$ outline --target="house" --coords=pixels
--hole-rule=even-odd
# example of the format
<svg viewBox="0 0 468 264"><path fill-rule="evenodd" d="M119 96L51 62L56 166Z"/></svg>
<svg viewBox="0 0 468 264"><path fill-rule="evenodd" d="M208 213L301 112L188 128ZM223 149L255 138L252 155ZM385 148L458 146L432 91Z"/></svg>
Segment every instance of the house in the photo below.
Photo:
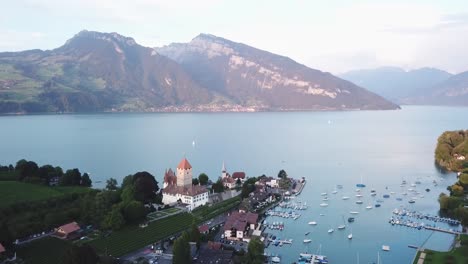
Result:
<svg viewBox="0 0 468 264"><path fill-rule="evenodd" d="M232 189L236 187L236 180L233 178L229 176L226 176L228 177L222 178L223 185L227 188Z"/></svg>
<svg viewBox="0 0 468 264"><path fill-rule="evenodd" d="M257 225L258 218L258 214L253 213L249 212L245 213L246 212L234 212L228 217L224 226L224 234L226 239L237 240L248 240L249 231L255 229Z"/></svg>
<svg viewBox="0 0 468 264"><path fill-rule="evenodd" d="M230 250L217 249L213 249L208 247L206 248L201 249L197 259L194 263L207 264L232 264L233 262L232 258L233 260L234 251Z"/></svg>
<svg viewBox="0 0 468 264"><path fill-rule="evenodd" d="M56 228L54 235L60 238L64 239L68 239L73 237L76 236L77 232L81 229L79 225L75 222L72 222L65 225L59 226L61 227Z"/></svg>
<svg viewBox="0 0 468 264"><path fill-rule="evenodd" d="M209 231L209 226L207 225L203 225L199 227L198 228L200 233L203 234L207 234Z"/></svg>
<svg viewBox="0 0 468 264"><path fill-rule="evenodd" d="M235 172L232 174L232 178L233 178L237 181L239 178L241 182L244 182L246 177L246 176L245 172Z"/></svg>
<svg viewBox="0 0 468 264"><path fill-rule="evenodd" d="M0 243L0 254L4 253L6 251L3 245Z"/></svg>
<svg viewBox="0 0 468 264"><path fill-rule="evenodd" d="M204 186L192 184L192 167L185 157L179 164L175 173L170 169L165 173L164 182L164 188L162 192L163 196L162 202L165 204L171 204L180 203L185 204L188 210L191 211L195 208L204 205L208 202L209 195L208 190Z"/></svg>

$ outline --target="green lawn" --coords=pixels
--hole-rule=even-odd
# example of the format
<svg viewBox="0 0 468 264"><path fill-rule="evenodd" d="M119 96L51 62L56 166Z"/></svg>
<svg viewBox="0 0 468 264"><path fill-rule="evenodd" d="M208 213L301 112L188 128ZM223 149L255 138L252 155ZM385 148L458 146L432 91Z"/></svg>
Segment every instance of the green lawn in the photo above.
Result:
<svg viewBox="0 0 468 264"><path fill-rule="evenodd" d="M71 187L51 187L43 185L32 184L19 182L15 181L0 181L0 191L2 199L0 199L0 207L9 205L15 203L36 201L50 198L54 197L58 197L67 193L82 193L87 192L91 190L90 188L81 187L77 186Z"/></svg>
<svg viewBox="0 0 468 264"><path fill-rule="evenodd" d="M26 264L42 264L61 263L62 258L67 249L71 246L70 242L51 237L47 237L32 242L20 247L17 252L18 257L24 259Z"/></svg>
<svg viewBox="0 0 468 264"><path fill-rule="evenodd" d="M441 252L429 250L425 250L426 255L425 259L424 264L468 264L468 245L465 245L450 251L446 252ZM462 235L461 238L462 241L468 241L468 235ZM417 263L421 252L418 252L416 257L414 263L415 264Z"/></svg>
<svg viewBox="0 0 468 264"><path fill-rule="evenodd" d="M146 228L141 228L137 226L125 227L124 229L111 233L111 235L106 238L101 238L91 241L89 244L98 250L98 252L105 253L107 248L108 255L116 256L121 256L144 247L150 244L172 235L173 234L189 228L194 219L192 215L187 213L183 213L172 216L151 222Z"/></svg>

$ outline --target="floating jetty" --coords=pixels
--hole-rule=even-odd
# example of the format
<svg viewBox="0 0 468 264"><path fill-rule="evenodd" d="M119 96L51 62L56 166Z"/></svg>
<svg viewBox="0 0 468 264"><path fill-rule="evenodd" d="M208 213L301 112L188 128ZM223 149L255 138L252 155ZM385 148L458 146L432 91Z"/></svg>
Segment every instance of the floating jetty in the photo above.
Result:
<svg viewBox="0 0 468 264"><path fill-rule="evenodd" d="M406 217L419 219L423 220L427 220L435 222L439 222L446 223L452 225L459 225L460 221L454 219L436 216L432 216L428 214L418 213L420 212L412 211L404 208L400 209L397 208L393 210L393 214Z"/></svg>

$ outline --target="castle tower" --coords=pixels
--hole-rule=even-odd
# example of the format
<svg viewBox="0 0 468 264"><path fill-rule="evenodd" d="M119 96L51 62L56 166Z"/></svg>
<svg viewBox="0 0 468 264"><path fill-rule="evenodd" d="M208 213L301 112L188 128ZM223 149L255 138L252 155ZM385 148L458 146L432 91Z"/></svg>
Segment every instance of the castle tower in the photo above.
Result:
<svg viewBox="0 0 468 264"><path fill-rule="evenodd" d="M177 168L177 186L190 187L192 186L192 167L186 158L183 158L181 162L179 164Z"/></svg>

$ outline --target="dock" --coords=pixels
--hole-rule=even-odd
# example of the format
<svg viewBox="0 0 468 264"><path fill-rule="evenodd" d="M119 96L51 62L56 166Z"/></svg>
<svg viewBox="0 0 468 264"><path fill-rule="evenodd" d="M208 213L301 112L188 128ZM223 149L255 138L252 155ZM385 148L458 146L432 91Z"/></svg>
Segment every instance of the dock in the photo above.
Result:
<svg viewBox="0 0 468 264"><path fill-rule="evenodd" d="M293 192L296 196L300 195L302 191L305 186L306 182L305 178L303 176L302 180L297 180L296 183L296 187L293 191ZM297 185L300 185L298 189L297 186Z"/></svg>
<svg viewBox="0 0 468 264"><path fill-rule="evenodd" d="M441 228L428 226L425 226L424 228L429 230L441 232L450 234L457 235L461 234L461 232L453 230L449 230Z"/></svg>

